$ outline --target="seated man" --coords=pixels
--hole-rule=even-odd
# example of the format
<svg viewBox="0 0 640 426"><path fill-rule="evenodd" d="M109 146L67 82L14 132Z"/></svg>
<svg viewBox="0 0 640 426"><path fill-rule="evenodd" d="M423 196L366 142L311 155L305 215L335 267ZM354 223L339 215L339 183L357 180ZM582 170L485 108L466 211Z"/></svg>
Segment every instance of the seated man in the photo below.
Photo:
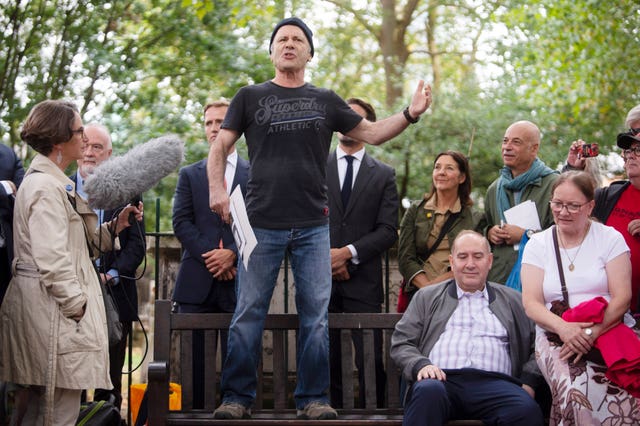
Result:
<svg viewBox="0 0 640 426"><path fill-rule="evenodd" d="M391 356L411 385L406 398L403 425L444 425L449 419L481 419L486 424L543 425L543 414L534 399L534 389L543 381L534 356L535 330L523 309L520 293L504 286L486 281L493 259L488 241L479 233L472 231L463 231L454 239L450 261L454 279L440 284L420 289L395 329L392 339Z"/></svg>

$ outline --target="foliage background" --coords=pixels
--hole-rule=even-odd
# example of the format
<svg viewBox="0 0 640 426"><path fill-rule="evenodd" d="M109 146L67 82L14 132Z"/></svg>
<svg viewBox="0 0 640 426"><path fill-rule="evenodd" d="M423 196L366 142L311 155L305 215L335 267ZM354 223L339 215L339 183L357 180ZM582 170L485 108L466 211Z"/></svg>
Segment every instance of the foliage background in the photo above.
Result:
<svg viewBox="0 0 640 426"><path fill-rule="evenodd" d="M307 21L314 31L316 55L307 72L308 80L318 86L331 88L344 98L358 95L373 103L381 118L406 106L419 77L434 86L434 106L420 122L384 146L371 148L372 154L395 167L401 198L418 199L430 186L433 155L447 148L469 153L474 177L474 197L481 208L483 193L502 167L499 146L504 129L514 120L528 119L537 123L544 134L540 157L553 168L563 161L570 142L578 138L600 143L603 153L615 152L615 135L624 129L625 112L640 102L637 86L640 4L638 0L603 2L595 0L364 0L212 1L126 0L102 1L68 0L0 1L0 141L14 148L28 165L34 154L19 141L20 127L32 105L46 98L64 98L76 101L86 122L99 121L111 128L116 155L163 133L177 133L188 143L184 165L207 156L202 127L202 108L208 101L223 97L231 98L240 86L270 79L274 73L267 54L270 33L277 20L294 14ZM177 176L175 172L144 196L148 202L160 197L160 230L171 230L171 201ZM601 156L602 166L612 175L620 172L619 155ZM152 230L155 214L147 208L147 226ZM241 153L247 152L241 142L237 145Z"/></svg>

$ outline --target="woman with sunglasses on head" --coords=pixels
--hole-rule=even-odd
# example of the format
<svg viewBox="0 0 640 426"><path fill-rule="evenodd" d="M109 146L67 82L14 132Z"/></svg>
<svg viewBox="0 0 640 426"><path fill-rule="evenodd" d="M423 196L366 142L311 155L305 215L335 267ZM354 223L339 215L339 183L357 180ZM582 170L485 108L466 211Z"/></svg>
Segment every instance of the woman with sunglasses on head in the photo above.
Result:
<svg viewBox="0 0 640 426"><path fill-rule="evenodd" d="M132 211L138 221L142 219L142 205L125 207L117 218L98 227L97 216L82 197L75 193L75 184L65 175L65 169L83 157L83 147L87 142L81 118L75 105L66 101L48 100L36 104L28 115L20 134L22 140L37 152L16 194L14 214L14 254L13 277L0 310L0 380L11 383L15 397L11 425L75 425L79 414L81 390L96 388L110 388L107 328L103 298L98 277L91 260L91 255L118 245L117 233L129 226L128 217Z"/></svg>
<svg viewBox="0 0 640 426"><path fill-rule="evenodd" d="M628 386L628 377L619 374L615 379L605 375L609 365L588 354L595 345L606 360L612 360L613 356L609 349L615 349L611 339L640 350L640 340L631 328L635 322L628 312L631 295L631 265L628 247L619 231L590 218L595 205L593 180L586 172L570 171L560 175L553 187L550 203L555 225L532 236L524 250L521 271L523 303L527 314L536 324L536 356L538 364L551 389L553 397L549 425L584 424L638 424L640 420L640 387ZM562 299L571 310L566 317L559 316L550 309ZM636 368L631 379L639 374ZM549 339L551 333L555 334L555 339Z"/></svg>
<svg viewBox="0 0 640 426"><path fill-rule="evenodd" d="M631 251L632 275L632 287L631 310L640 319L640 105L637 105L628 112L625 123L628 131L617 136L617 146L621 148L624 161L624 168L628 180L613 181L609 187L597 188L595 196L595 206L593 214L599 221L616 229L622 234ZM585 170L585 159L580 154L583 141L577 141L572 144L567 159L567 169Z"/></svg>

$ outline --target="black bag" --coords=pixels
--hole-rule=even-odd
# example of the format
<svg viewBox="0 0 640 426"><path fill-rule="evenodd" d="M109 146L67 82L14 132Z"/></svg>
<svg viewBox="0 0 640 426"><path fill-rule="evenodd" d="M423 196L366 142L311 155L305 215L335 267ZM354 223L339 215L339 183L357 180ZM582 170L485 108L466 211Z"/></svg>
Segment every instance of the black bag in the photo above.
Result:
<svg viewBox="0 0 640 426"><path fill-rule="evenodd" d="M111 293L111 292L107 287L109 283L100 283L101 288L102 290L107 322L109 347L117 345L122 340L123 334L123 326L119 318L119 312ZM100 275L98 275L98 279L100 280Z"/></svg>
<svg viewBox="0 0 640 426"><path fill-rule="evenodd" d="M556 258L559 271L563 299L552 301L550 309L551 312L561 317L564 312L570 308L568 301L568 294L565 281L559 249L557 237L557 230L554 224L552 232ZM581 358L598 364L605 365L605 362L599 349L593 346L590 351L582 356ZM561 339L558 334L552 332L546 331L545 334L549 342L553 343L560 346L564 343Z"/></svg>
<svg viewBox="0 0 640 426"><path fill-rule="evenodd" d="M94 401L81 405L80 411L76 425L79 426L120 426L122 423L120 413L116 407L110 402L102 400L100 401Z"/></svg>

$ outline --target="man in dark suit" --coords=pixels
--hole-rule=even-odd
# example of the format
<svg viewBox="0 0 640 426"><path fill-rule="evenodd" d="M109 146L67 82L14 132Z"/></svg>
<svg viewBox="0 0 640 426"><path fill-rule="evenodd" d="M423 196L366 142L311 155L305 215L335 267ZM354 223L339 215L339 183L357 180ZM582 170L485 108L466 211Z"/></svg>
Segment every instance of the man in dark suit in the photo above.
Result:
<svg viewBox="0 0 640 426"><path fill-rule="evenodd" d="M329 312L365 313L380 312L383 299L382 254L394 244L397 238L398 200L394 169L366 154L363 142L338 134L339 146L329 156L327 167L327 180L329 204L332 277L332 288ZM330 336L331 400L333 407L342 407L341 369L340 358L340 333L331 331ZM381 333L375 333L374 340L376 347L376 386L378 407L384 405L385 376L383 366ZM360 385L359 403L364 407L364 386L362 342L362 334L354 333L353 339ZM353 110L370 121L376 121L374 108L368 103L356 98L346 100Z"/></svg>
<svg viewBox="0 0 640 426"><path fill-rule="evenodd" d="M15 194L24 176L24 170L21 162L13 150L4 144L0 144L0 304L1 304L5 293L11 278L11 266L13 255L12 222Z"/></svg>
<svg viewBox="0 0 640 426"><path fill-rule="evenodd" d="M174 199L173 216L173 226L175 234L182 244L183 252L172 300L177 303L178 311L185 313L233 313L236 306L235 285L237 258L237 251L230 226L223 221L220 216L212 212L209 206L209 191L206 164L207 160L203 159L180 170ZM204 408L204 334L194 332L193 341L193 408ZM240 158L234 150L228 155L225 173L225 181L232 184L226 186L229 194L239 185L245 195L248 176L249 162ZM204 111L205 123L205 133L209 144L214 143L228 107L228 101L217 101L206 106ZM221 335L222 359L226 356L226 335Z"/></svg>
<svg viewBox="0 0 640 426"><path fill-rule="evenodd" d="M145 240L144 221L128 228L119 234L120 250L102 253L97 261L102 282L107 284L115 301L123 328L123 336L119 343L109 347L110 375L114 389L95 389L94 400L109 400L112 394L116 397L115 405L119 408L122 401L122 372L126 355L127 344L132 330L132 323L138 319L138 302L136 282L136 270L145 257ZM83 152L83 160L79 160L77 173L69 177L76 183L76 191L86 198L86 194L83 189L84 181L94 170L99 165L110 157L112 153L112 144L110 134L104 126L97 124L90 124L85 126L85 134L88 141ZM100 223L111 220L118 213L121 208L110 210L96 210Z"/></svg>

